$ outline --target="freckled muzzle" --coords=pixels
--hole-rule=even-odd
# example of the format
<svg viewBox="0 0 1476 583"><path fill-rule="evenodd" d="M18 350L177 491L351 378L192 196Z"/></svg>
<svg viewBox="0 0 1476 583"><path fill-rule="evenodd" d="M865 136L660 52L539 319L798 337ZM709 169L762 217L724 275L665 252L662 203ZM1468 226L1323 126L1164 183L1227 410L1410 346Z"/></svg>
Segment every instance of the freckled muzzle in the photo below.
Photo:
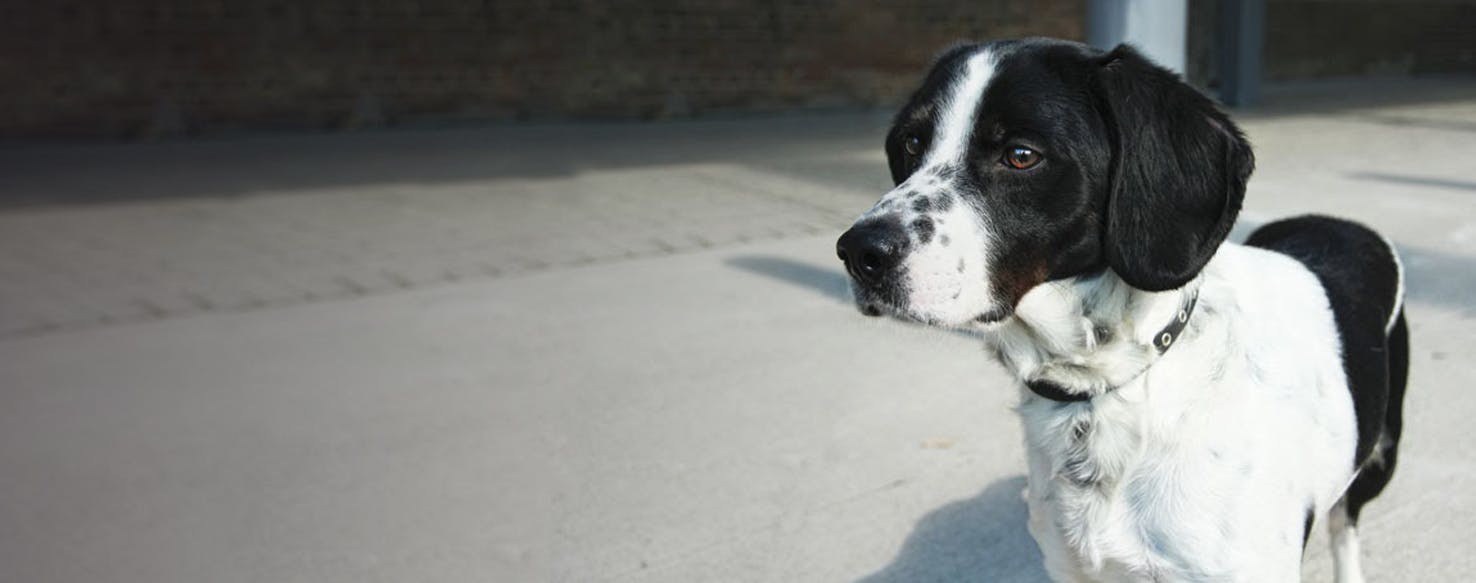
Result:
<svg viewBox="0 0 1476 583"><path fill-rule="evenodd" d="M1009 308L995 300L989 277L988 238L971 206L958 204L956 195L935 184L917 187L904 184L886 195L837 240L837 254L847 269L858 310L869 316L892 315L902 320L949 328L970 327L997 322L1008 316Z"/></svg>

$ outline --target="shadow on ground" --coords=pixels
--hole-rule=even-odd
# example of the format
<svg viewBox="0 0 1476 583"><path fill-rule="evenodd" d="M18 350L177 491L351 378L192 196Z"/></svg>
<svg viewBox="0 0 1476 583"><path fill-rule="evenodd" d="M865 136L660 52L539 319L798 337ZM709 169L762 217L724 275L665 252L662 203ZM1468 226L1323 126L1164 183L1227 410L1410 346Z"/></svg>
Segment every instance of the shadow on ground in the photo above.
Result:
<svg viewBox="0 0 1476 583"><path fill-rule="evenodd" d="M269 133L154 143L0 144L0 209L116 203L145 200L236 197L327 188L402 185L411 191L433 185L561 178L585 172L702 164L737 165L788 176L812 183L864 193L857 199L873 198L890 184L881 153L881 138L886 132L887 113L879 110L796 116L783 115L657 123L581 123L475 126L437 129L402 129L343 134ZM78 172L78 159L87 160L86 172ZM876 159L856 159L856 152L872 154Z"/></svg>
<svg viewBox="0 0 1476 583"><path fill-rule="evenodd" d="M861 579L857 583L997 582L1002 583L1044 583L1049 581L1043 568L1041 556L1027 529L1028 511L1022 493L1026 483L1023 475L993 482L976 497L951 503L932 511L917 523L898 554L886 567Z"/></svg>
<svg viewBox="0 0 1476 583"><path fill-rule="evenodd" d="M1345 174L1350 178L1361 180L1371 180L1402 185L1409 185L1471 191L1476 191L1476 181L1456 180L1400 174L1396 174L1377 172L1354 172Z"/></svg>
<svg viewBox="0 0 1476 583"><path fill-rule="evenodd" d="M847 277L839 268L831 269L821 268L810 264L779 256L747 255L726 260L728 265L756 274L786 282L797 286L814 290L836 301L850 303L852 298Z"/></svg>

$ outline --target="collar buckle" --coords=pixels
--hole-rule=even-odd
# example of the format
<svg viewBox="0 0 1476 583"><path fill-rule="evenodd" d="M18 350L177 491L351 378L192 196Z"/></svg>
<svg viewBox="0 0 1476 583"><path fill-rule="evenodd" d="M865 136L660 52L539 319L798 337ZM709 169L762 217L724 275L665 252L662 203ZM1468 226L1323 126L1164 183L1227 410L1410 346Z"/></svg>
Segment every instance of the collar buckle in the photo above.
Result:
<svg viewBox="0 0 1476 583"><path fill-rule="evenodd" d="M1152 345L1160 356L1165 353L1186 328L1189 318L1197 304L1198 290L1196 289L1187 299L1172 321L1155 335ZM1027 380L1026 385L1033 393L1048 400L1065 403L1088 401L1094 396L1086 394L1070 392L1057 383L1043 379ZM1111 393L1116 387L1110 387L1101 394Z"/></svg>

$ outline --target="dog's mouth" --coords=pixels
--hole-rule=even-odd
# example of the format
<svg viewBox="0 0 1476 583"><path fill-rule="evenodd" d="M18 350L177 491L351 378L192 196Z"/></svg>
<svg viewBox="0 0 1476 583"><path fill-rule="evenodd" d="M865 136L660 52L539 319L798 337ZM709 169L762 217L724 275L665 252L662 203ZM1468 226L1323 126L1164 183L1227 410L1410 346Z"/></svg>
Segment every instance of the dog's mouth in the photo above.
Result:
<svg viewBox="0 0 1476 583"><path fill-rule="evenodd" d="M853 277L850 281L852 294L857 308L862 314L871 317L880 317L886 315L900 317L906 312L905 308L898 307L906 304L904 292L893 288L881 289L873 287L863 287Z"/></svg>
<svg viewBox="0 0 1476 583"><path fill-rule="evenodd" d="M976 324L987 325L996 324L1002 322L1012 316L1013 311L1006 308L996 308L980 314L971 320Z"/></svg>

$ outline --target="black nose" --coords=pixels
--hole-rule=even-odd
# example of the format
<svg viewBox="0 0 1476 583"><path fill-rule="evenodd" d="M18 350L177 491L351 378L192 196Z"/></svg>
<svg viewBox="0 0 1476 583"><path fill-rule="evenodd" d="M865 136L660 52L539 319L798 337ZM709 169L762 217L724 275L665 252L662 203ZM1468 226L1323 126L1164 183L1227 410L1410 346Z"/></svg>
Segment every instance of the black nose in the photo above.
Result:
<svg viewBox="0 0 1476 583"><path fill-rule="evenodd" d="M908 239L902 228L889 222L871 222L856 225L842 235L837 242L837 254L844 263L851 276L861 283L868 285L877 285L883 283L892 275L906 250Z"/></svg>

